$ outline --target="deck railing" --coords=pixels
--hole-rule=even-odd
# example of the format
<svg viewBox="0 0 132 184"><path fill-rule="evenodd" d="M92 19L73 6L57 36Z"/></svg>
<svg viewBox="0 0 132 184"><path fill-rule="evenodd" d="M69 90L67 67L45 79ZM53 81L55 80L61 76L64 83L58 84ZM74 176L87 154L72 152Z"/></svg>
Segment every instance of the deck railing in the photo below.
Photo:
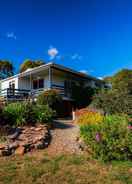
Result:
<svg viewBox="0 0 132 184"><path fill-rule="evenodd" d="M11 99L12 98L13 99L17 99L28 98L29 96L29 94L30 90L20 89L16 89L9 88L5 89L1 90L1 91L0 95L6 98Z"/></svg>
<svg viewBox="0 0 132 184"><path fill-rule="evenodd" d="M66 95L65 94L64 86L55 84L52 84L52 89L53 89L57 90L60 95L62 96Z"/></svg>
<svg viewBox="0 0 132 184"><path fill-rule="evenodd" d="M4 97L8 99L24 99L32 97L30 98L32 98L39 95L42 92L47 90L49 89L43 88L33 90L32 88L32 90L20 89L16 89L6 88L8 89L1 90L0 96ZM65 89L63 85L52 84L51 89L56 89L61 96L67 96L67 97L70 95L66 94Z"/></svg>

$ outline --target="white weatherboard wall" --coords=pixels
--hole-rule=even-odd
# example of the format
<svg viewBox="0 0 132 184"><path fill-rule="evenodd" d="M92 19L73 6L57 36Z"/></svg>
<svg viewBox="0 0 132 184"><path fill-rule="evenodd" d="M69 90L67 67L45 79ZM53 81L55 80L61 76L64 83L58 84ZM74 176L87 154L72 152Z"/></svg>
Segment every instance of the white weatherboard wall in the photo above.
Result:
<svg viewBox="0 0 132 184"><path fill-rule="evenodd" d="M30 82L30 79L28 78L19 78L18 81L18 89L21 89L30 90L30 84L31 86Z"/></svg>
<svg viewBox="0 0 132 184"><path fill-rule="evenodd" d="M13 81L15 82L15 88L18 89L18 77L13 77L15 78L7 79L1 82L1 90L9 88L9 83Z"/></svg>
<svg viewBox="0 0 132 184"><path fill-rule="evenodd" d="M44 78L44 87L45 89L49 89L50 87L49 75L46 75Z"/></svg>
<svg viewBox="0 0 132 184"><path fill-rule="evenodd" d="M36 78L32 76L34 78L31 80L31 84L30 82L30 78L29 77L27 78L19 78L18 81L18 89L24 89L29 90L33 89L33 80L37 79ZM49 89L50 85L49 80L49 76L47 75L43 76L44 77L41 76L42 79L44 79L44 87L45 89Z"/></svg>

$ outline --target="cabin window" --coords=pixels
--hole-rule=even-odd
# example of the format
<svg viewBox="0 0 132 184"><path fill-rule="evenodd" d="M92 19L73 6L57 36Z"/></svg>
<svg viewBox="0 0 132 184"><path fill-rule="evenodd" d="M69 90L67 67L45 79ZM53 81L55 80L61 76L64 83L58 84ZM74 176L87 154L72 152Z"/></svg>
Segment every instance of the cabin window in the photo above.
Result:
<svg viewBox="0 0 132 184"><path fill-rule="evenodd" d="M11 89L15 89L15 81L11 81L10 83L9 81L9 88Z"/></svg>
<svg viewBox="0 0 132 184"><path fill-rule="evenodd" d="M37 89L38 87L38 82L39 81L35 80L33 82L33 89Z"/></svg>
<svg viewBox="0 0 132 184"><path fill-rule="evenodd" d="M36 80L33 80L33 89L45 88L44 87L44 79L40 79Z"/></svg>

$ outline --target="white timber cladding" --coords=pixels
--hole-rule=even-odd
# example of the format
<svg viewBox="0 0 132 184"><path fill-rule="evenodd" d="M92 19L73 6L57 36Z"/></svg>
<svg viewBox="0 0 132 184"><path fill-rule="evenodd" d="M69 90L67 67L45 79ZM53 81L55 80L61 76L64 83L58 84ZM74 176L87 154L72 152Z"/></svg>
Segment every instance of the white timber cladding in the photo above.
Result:
<svg viewBox="0 0 132 184"><path fill-rule="evenodd" d="M36 80L37 78L38 77L31 78L31 82L29 77L23 77L17 78L19 77L15 77L13 78L12 78L8 80L2 81L1 84L1 88L2 90L5 89L9 88L9 83L13 81L14 81L15 85L15 89L24 89L28 90L33 89L33 80ZM57 77L54 73L52 80L52 84L63 86L64 86L64 84L65 78L62 76L58 76L57 74ZM48 74L40 77L43 79L44 79L44 87L45 89L49 89L50 87L49 75Z"/></svg>
<svg viewBox="0 0 132 184"><path fill-rule="evenodd" d="M29 76L28 78L19 78L18 83L18 89L27 89L28 90L33 89L33 80L37 80L37 77L35 77L32 75L30 80ZM50 87L49 82L49 76L47 75L43 75L45 76L41 76L41 79L44 79L44 88L47 89Z"/></svg>
<svg viewBox="0 0 132 184"><path fill-rule="evenodd" d="M36 80L37 78L38 77L33 77L33 74L30 82L30 77L15 77L8 80L2 81L1 84L1 88L2 90L5 89L9 88L9 83L13 81L14 81L15 85L15 89L24 89L28 90L33 89L33 80ZM54 74L53 73L52 79L52 83L53 85L64 86L65 79L66 81L67 79L67 77L65 76L60 76L57 74L58 75ZM44 87L45 89L49 89L50 87L49 75L47 74L43 76L40 77L43 79L44 79ZM95 82L93 81L89 81L91 82L86 83L86 87L87 86L95 87Z"/></svg>
<svg viewBox="0 0 132 184"><path fill-rule="evenodd" d="M9 88L9 86L10 82L14 82L15 84L15 88L18 89L18 77L14 77L14 78L9 79L1 82L1 90L3 90Z"/></svg>
<svg viewBox="0 0 132 184"><path fill-rule="evenodd" d="M51 80L53 85L64 86L66 80L69 81L70 79L70 75L67 71L63 71L52 68L52 73L51 71L52 77L49 76L49 70L48 66L47 68L38 67L41 69L37 70L38 69L31 70L31 72L24 73L20 75L17 75L13 77L5 79L6 80L1 81L1 90L9 88L10 81L15 83L15 89L24 89L29 90L33 89L33 80L42 79L44 79L44 87L45 89L49 89L51 87L50 82L50 78ZM86 80L86 86L96 87L96 83L95 80L90 78L91 79ZM77 81L75 76L74 79L71 76L71 80ZM83 81L83 78L82 79Z"/></svg>
<svg viewBox="0 0 132 184"><path fill-rule="evenodd" d="M18 89L23 89L30 90L30 82L29 78L19 78L18 81Z"/></svg>

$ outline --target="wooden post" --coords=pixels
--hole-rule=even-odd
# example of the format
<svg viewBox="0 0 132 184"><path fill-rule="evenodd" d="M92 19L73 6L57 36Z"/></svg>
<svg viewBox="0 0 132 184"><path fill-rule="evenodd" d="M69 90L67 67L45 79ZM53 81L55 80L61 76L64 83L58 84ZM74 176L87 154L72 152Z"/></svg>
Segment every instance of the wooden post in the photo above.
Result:
<svg viewBox="0 0 132 184"><path fill-rule="evenodd" d="M52 69L53 68L49 67L49 87L51 90L52 86Z"/></svg>
<svg viewBox="0 0 132 184"><path fill-rule="evenodd" d="M32 77L30 72L30 96L32 92L31 93L32 89Z"/></svg>
<svg viewBox="0 0 132 184"><path fill-rule="evenodd" d="M72 112L72 119L74 122L76 118L75 114L75 111L73 109Z"/></svg>

